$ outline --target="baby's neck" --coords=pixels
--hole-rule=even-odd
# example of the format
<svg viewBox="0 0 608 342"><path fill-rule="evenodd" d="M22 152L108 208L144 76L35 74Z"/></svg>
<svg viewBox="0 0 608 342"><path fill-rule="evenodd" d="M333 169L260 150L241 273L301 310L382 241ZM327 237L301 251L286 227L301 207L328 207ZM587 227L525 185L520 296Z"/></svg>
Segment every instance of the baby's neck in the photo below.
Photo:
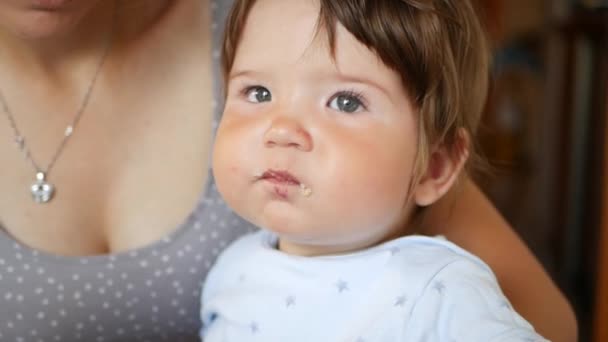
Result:
<svg viewBox="0 0 608 342"><path fill-rule="evenodd" d="M395 230L388 234L350 243L335 243L335 244L319 242L304 243L300 242L295 242L287 238L279 237L277 245L277 249L287 254L308 257L336 255L341 255L361 251L404 236L411 235L415 232L413 227L407 227L407 228Z"/></svg>

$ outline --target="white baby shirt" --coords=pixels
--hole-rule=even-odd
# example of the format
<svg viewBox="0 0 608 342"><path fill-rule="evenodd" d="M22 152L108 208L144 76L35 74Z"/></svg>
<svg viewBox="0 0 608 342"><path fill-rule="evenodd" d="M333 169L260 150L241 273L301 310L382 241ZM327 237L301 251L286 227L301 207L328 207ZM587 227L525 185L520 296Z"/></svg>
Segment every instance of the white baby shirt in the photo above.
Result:
<svg viewBox="0 0 608 342"><path fill-rule="evenodd" d="M365 250L343 255L315 257L297 257L276 250L276 236L266 231L260 231L243 237L231 245L220 257L207 278L202 295L202 325L201 336L205 342L238 342L257 341L306 342L435 341L458 342L523 341L546 341L535 332L531 325L516 313L501 291L491 269L478 258L444 239L419 236L407 236Z"/></svg>

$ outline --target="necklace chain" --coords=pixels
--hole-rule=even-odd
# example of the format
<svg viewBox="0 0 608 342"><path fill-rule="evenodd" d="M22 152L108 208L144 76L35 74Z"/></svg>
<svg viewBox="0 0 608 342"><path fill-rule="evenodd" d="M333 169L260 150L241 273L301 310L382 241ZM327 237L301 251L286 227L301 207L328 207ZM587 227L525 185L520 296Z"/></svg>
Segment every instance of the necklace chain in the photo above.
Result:
<svg viewBox="0 0 608 342"><path fill-rule="evenodd" d="M23 154L26 161L30 163L36 172L37 182L31 188L32 194L36 202L42 203L46 203L52 198L54 190L54 186L44 181L54 166L74 132L88 105L93 90L100 72L103 66L112 44L114 32L114 24L112 24L111 29L107 36L104 48L95 69L82 100L72 120L66 128L61 141L47 166L43 167L37 162L33 158L30 148L27 144L24 136L19 129L16 123L15 117L11 110L1 89L0 90L0 104L8 120L10 126L13 132L13 138L14 142Z"/></svg>
<svg viewBox="0 0 608 342"><path fill-rule="evenodd" d="M17 146L24 154L25 159L29 161L33 167L38 172L42 172L48 175L66 145L67 142L73 133L85 110L89 102L91 94L102 66L108 49L106 48L96 68L94 75L89 83L81 104L71 122L65 129L63 138L51 159L46 168L42 168L34 159L30 150L26 143L25 137L21 133L17 126L11 110L1 90L0 91L0 103L8 119L14 135L14 142Z"/></svg>

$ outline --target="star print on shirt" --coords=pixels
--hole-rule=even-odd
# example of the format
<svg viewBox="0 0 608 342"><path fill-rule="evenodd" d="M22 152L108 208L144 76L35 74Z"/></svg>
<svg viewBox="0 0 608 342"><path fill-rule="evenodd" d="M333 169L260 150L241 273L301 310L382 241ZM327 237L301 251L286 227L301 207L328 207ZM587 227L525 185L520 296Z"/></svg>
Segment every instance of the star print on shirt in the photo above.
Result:
<svg viewBox="0 0 608 342"><path fill-rule="evenodd" d="M256 322L252 322L250 325L250 329L252 334L255 334L259 332L259 327L257 323Z"/></svg>
<svg viewBox="0 0 608 342"><path fill-rule="evenodd" d="M336 284L336 286L338 290L339 293L341 293L345 291L349 290L348 284L347 282L343 280L339 280Z"/></svg>
<svg viewBox="0 0 608 342"><path fill-rule="evenodd" d="M407 300L407 297L405 296L398 296L395 300L394 306L399 307L403 307L405 304Z"/></svg>
<svg viewBox="0 0 608 342"><path fill-rule="evenodd" d="M442 294L445 289L445 286L442 281L436 281L433 285L433 289L434 289L440 294Z"/></svg>
<svg viewBox="0 0 608 342"><path fill-rule="evenodd" d="M245 274L241 274L240 276L239 274L238 281L240 283L246 282L245 281L246 279L246 275Z"/></svg>
<svg viewBox="0 0 608 342"><path fill-rule="evenodd" d="M292 306L295 306L295 302L296 298L293 296L287 296L285 300L285 306L288 308Z"/></svg>

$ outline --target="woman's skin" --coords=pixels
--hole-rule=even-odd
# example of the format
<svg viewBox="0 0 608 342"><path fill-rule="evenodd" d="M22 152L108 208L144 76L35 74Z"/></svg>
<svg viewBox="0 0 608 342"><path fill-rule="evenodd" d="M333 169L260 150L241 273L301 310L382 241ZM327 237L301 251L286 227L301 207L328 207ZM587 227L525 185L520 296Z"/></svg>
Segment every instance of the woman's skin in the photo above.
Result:
<svg viewBox="0 0 608 342"><path fill-rule="evenodd" d="M570 342L577 341L577 327L576 318L569 303L531 252L486 197L474 183L466 179L425 213L422 233L432 235L443 234L450 240L478 256L490 266L496 275L503 291L518 312L530 322L541 335L554 342Z"/></svg>
<svg viewBox="0 0 608 342"><path fill-rule="evenodd" d="M13 133L4 115L0 115L0 220L4 229L18 241L42 251L69 256L114 253L144 246L163 237L178 225L194 206L206 181L210 149L212 113L211 28L208 1L134 0L116 2L109 0L65 1L67 7L48 12L33 8L34 0L0 0L0 87L35 158L40 164L47 164L62 138L62 134L79 105L102 51L106 37L115 20L112 46L85 113L48 179L58 187L55 199L44 205L33 203L29 191L35 173L12 142ZM544 335L554 341L575 341L576 321L567 302L526 247L474 185L466 182L463 192L456 191L429 210L427 217L430 229L423 233L442 234L481 257L494 269L505 292L518 311ZM457 209L452 212L449 203L456 203Z"/></svg>
<svg viewBox="0 0 608 342"><path fill-rule="evenodd" d="M205 183L210 152L212 108L212 85L209 14L207 1L131 0L119 2L113 43L85 113L48 179L57 186L56 196L48 205L35 204L30 197L29 186L35 179L34 171L13 143L13 133L3 113L0 117L0 218L5 229L16 239L39 250L62 255L89 255L117 252L143 246L159 239L178 226L193 208ZM115 2L107 0L84 0L67 2L79 7L45 13L36 13L20 6L30 1L0 2L0 87L37 162L46 165L55 151L82 98L102 51L113 17ZM30 25L30 20L38 20L39 25Z"/></svg>

